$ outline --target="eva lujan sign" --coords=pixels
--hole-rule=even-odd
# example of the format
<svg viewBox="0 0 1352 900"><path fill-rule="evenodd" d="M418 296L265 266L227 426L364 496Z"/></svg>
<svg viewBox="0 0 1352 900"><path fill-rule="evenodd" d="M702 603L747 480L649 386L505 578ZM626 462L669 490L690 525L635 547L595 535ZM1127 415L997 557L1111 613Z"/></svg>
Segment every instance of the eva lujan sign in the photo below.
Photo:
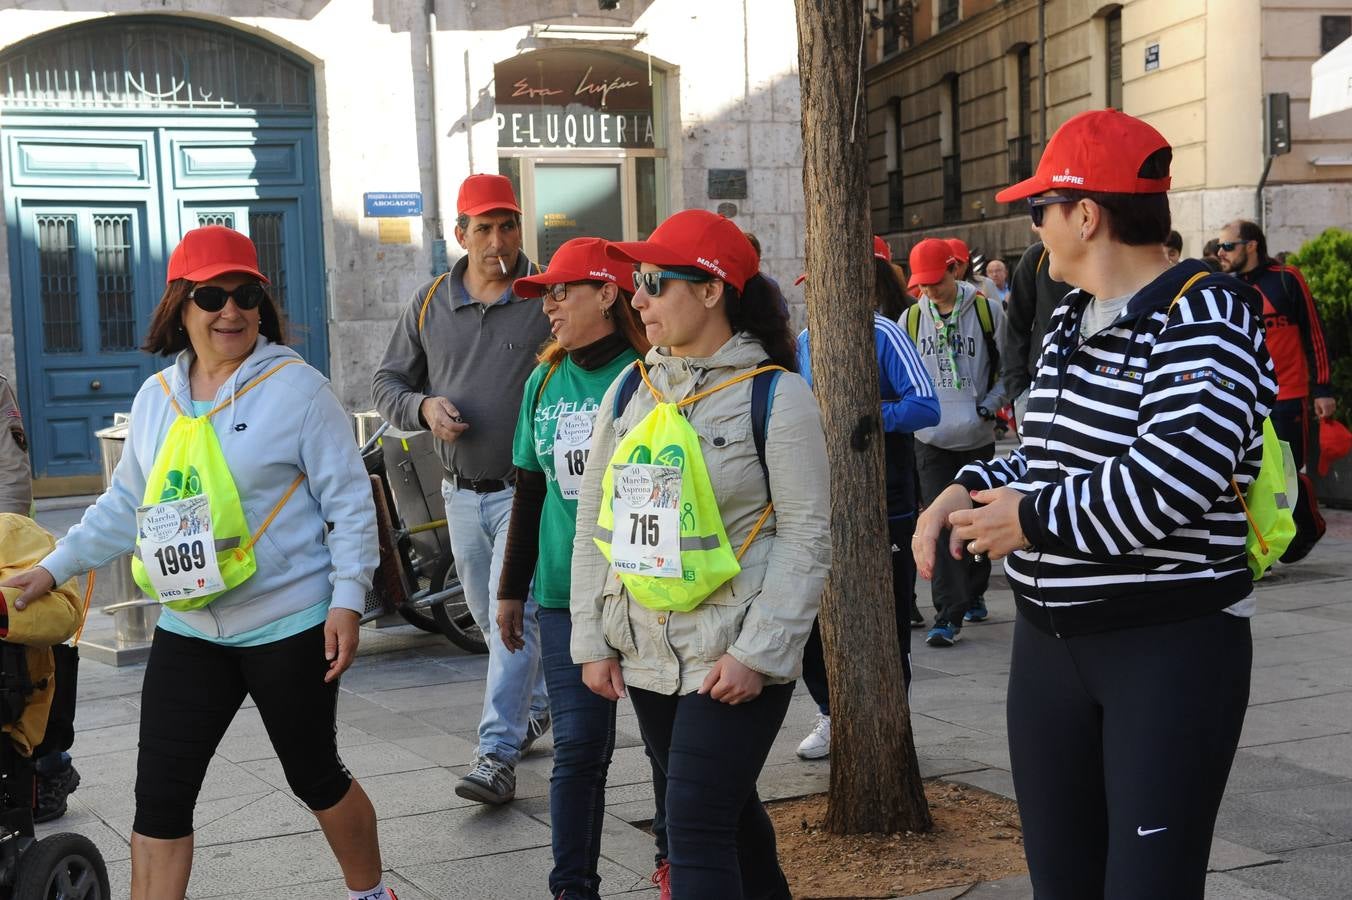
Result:
<svg viewBox="0 0 1352 900"><path fill-rule="evenodd" d="M654 87L646 68L639 60L606 52L583 49L537 51L519 56L495 66L495 115L501 147L544 148L653 148L662 139L654 119Z"/></svg>

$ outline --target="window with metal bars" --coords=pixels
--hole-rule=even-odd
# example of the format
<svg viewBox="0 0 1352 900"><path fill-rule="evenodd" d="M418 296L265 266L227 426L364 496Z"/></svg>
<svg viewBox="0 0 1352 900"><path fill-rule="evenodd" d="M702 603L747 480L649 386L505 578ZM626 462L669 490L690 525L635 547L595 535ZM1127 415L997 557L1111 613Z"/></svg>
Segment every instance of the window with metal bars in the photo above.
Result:
<svg viewBox="0 0 1352 900"><path fill-rule="evenodd" d="M280 212L258 212L249 214L249 226L252 239L257 249L260 269L270 282L270 292L278 307L284 310L286 306L287 286L287 273L285 262L284 214Z"/></svg>
<svg viewBox="0 0 1352 900"><path fill-rule="evenodd" d="M103 351L131 351L137 348L132 262L131 217L127 215L97 215L93 217L95 262L95 281L99 312L100 346Z"/></svg>
<svg viewBox="0 0 1352 900"><path fill-rule="evenodd" d="M959 21L960 15L959 4L960 0L940 0L938 14L938 28L942 30L957 24Z"/></svg>
<svg viewBox="0 0 1352 900"><path fill-rule="evenodd" d="M1123 105L1122 47L1121 13L1120 7L1105 17L1105 49L1107 61L1106 105L1111 108L1121 110Z"/></svg>
<svg viewBox="0 0 1352 900"><path fill-rule="evenodd" d="M73 215L37 216L35 222L38 234L38 258L39 292L42 314L44 353L80 353L83 348L80 330L79 289L77 263L77 218Z"/></svg>

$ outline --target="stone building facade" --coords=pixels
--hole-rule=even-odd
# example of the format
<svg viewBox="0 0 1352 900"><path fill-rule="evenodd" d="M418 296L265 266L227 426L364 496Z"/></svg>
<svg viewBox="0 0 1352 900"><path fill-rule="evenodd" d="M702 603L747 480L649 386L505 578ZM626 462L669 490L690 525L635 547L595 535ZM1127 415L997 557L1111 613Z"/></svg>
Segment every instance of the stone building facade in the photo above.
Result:
<svg viewBox="0 0 1352 900"><path fill-rule="evenodd" d="M1294 249L1327 226L1352 224L1352 112L1309 120L1310 65L1352 31L1352 10L1344 3L1273 0L1125 0L877 0L867 74L871 140L871 203L875 231L887 234L898 255L924 235L961 236L988 255L1014 256L1033 239L1024 212L994 202L997 190L1034 169L1046 136L1076 112L1113 105L1154 124L1174 146L1172 209L1188 255L1200 255L1202 245L1234 217L1261 218L1273 250ZM1270 94L1289 95L1290 152L1273 156L1266 175L1265 105Z"/></svg>
<svg viewBox="0 0 1352 900"><path fill-rule="evenodd" d="M576 233L642 239L667 213L692 206L720 210L761 238L765 269L788 288L802 264L802 166L796 31L792 0L509 0L505 2L360 0L69 0L57 5L19 0L0 10L0 369L15 375L35 443L34 469L55 488L87 486L99 463L93 431L129 405L137 384L160 363L136 350L162 286L168 254L184 230L204 223L223 223L251 233L299 331L302 352L330 375L341 400L353 411L371 407L369 380L399 311L413 291L459 255L453 233L456 189L471 172L502 172L516 180L525 210L526 250L539 261Z"/></svg>

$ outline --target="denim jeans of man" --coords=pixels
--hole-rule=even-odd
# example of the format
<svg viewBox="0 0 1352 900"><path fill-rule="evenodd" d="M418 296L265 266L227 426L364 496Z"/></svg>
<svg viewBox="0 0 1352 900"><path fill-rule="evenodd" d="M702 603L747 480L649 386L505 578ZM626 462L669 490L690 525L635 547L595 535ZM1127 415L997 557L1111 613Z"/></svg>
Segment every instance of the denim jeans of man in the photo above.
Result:
<svg viewBox="0 0 1352 900"><path fill-rule="evenodd" d="M479 755L492 755L513 765L519 758L530 715L548 710L548 700L540 658L539 630L534 597L528 597L524 608L523 627L525 648L511 654L502 643L496 621L498 607L497 594L514 492L511 488L499 492L480 494L467 490L458 490L443 481L442 488L456 570L464 590L468 608L487 639L489 661L483 709L479 727Z"/></svg>
<svg viewBox="0 0 1352 900"><path fill-rule="evenodd" d="M544 668L553 721L554 760L550 783L550 809L554 862L549 878L550 897L597 899L600 879L597 871L601 848L607 774L615 746L617 704L592 692L582 681L581 666L574 664L570 656L571 622L569 609L540 608L538 615ZM659 814L653 819L660 849L664 839L664 817Z"/></svg>
<svg viewBox="0 0 1352 900"><path fill-rule="evenodd" d="M663 695L631 687L629 691L644 740L667 777L666 808L672 895L675 900L706 900L712 898L759 900L790 900L791 894L778 860L774 828L756 792L756 782L785 717L794 688L792 683L766 686L755 700L731 706L701 694Z"/></svg>

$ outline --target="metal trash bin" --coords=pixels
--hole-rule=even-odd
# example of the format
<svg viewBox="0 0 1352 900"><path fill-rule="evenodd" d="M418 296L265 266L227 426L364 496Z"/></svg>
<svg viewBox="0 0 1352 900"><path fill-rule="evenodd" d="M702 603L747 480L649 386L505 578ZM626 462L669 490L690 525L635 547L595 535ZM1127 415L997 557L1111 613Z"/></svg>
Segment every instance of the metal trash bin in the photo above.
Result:
<svg viewBox="0 0 1352 900"><path fill-rule="evenodd" d="M106 578L109 583L109 594L112 600L102 611L112 613L117 647L130 649L149 644L160 613L159 604L145 597L131 575L131 557L129 553L108 564ZM122 456L130 425L125 420L95 432L100 444L104 490L111 484L114 471Z"/></svg>

